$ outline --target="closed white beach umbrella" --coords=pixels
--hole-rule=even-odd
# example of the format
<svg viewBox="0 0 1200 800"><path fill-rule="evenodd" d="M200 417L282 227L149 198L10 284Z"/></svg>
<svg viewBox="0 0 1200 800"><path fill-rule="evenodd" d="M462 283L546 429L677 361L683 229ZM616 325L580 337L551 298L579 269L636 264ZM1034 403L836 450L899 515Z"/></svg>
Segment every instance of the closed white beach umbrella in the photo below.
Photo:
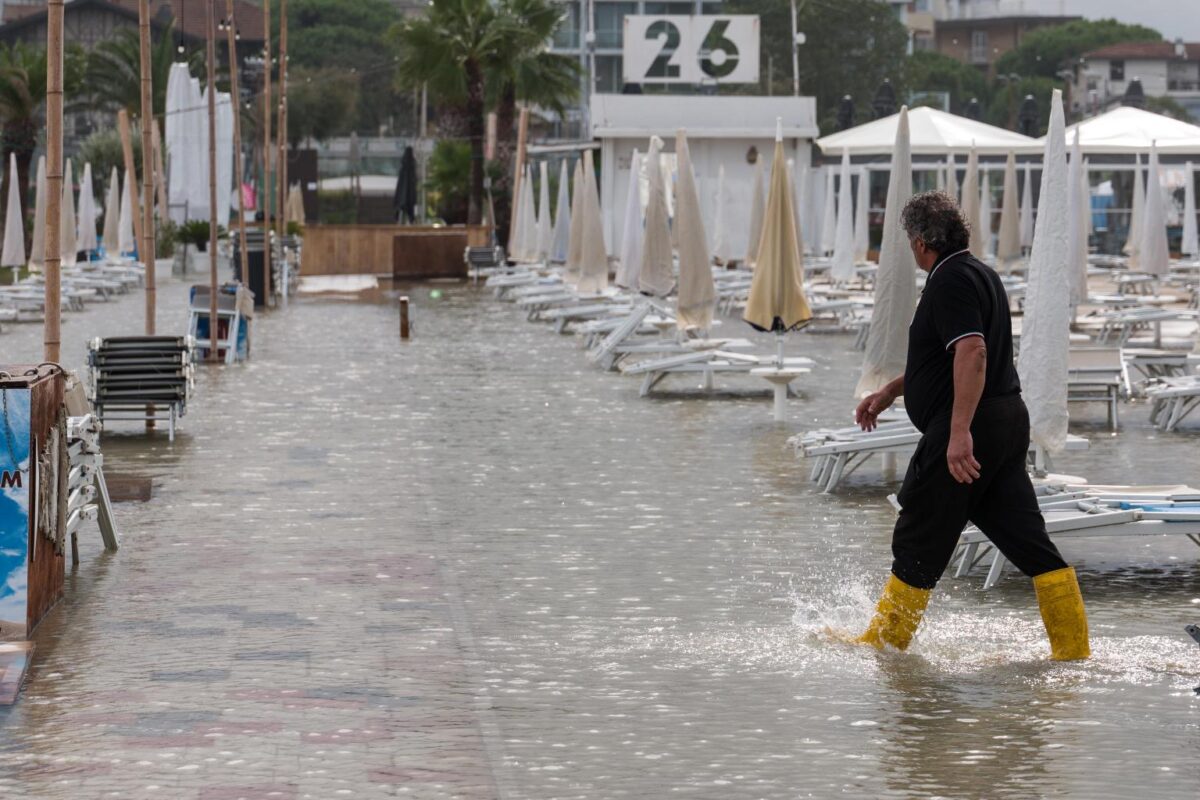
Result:
<svg viewBox="0 0 1200 800"><path fill-rule="evenodd" d="M645 161L648 187L641 265L637 288L644 293L665 297L672 289L675 283L666 193L660 155L663 143L659 137L653 135Z"/></svg>
<svg viewBox="0 0 1200 800"><path fill-rule="evenodd" d="M526 165L524 178L521 189L522 201L520 216L521 238L524 260L528 262L537 261L537 249L538 223L534 198L533 174L531 165Z"/></svg>
<svg viewBox="0 0 1200 800"><path fill-rule="evenodd" d="M990 261L993 250L992 241L992 204L989 173L984 170L981 176L979 219L980 217L980 233L983 244L982 251L980 255L985 261Z"/></svg>
<svg viewBox="0 0 1200 800"><path fill-rule="evenodd" d="M1020 224L1017 191L1017 178L1015 156L1011 151L1007 157L1003 181L1003 193L997 247L997 261L1011 269L1012 264L1021 258Z"/></svg>
<svg viewBox="0 0 1200 800"><path fill-rule="evenodd" d="M548 163L544 160L539 163L538 231L537 235L536 256L536 261L548 261L552 244L553 244L548 173Z"/></svg>
<svg viewBox="0 0 1200 800"><path fill-rule="evenodd" d="M60 254L62 266L71 266L76 263L77 243L77 237L75 203L73 188L73 165L69 158L65 166L62 194L62 203L60 209Z"/></svg>
<svg viewBox="0 0 1200 800"><path fill-rule="evenodd" d="M1183 254L1193 256L1200 255L1200 242L1198 242L1193 165L1189 160L1185 165L1184 176L1185 181L1184 216L1182 223L1182 231L1181 250Z"/></svg>
<svg viewBox="0 0 1200 800"><path fill-rule="evenodd" d="M1066 300L1070 293L1067 259L1069 222L1068 211L1069 193L1061 90L1055 89L1052 96L1049 126L1044 152L1039 205L1031 254L1019 355L1017 364L1022 390L1029 413L1032 441L1050 453L1060 452L1066 443L1068 422L1067 397L1070 309Z"/></svg>
<svg viewBox="0 0 1200 800"><path fill-rule="evenodd" d="M1070 296L1072 305L1077 306L1087 299L1087 280L1086 276L1087 264L1086 229L1084 198L1080 196L1080 173L1083 167L1077 127L1068 170L1068 200L1067 204L1068 234L1067 268L1070 285Z"/></svg>
<svg viewBox="0 0 1200 800"><path fill-rule="evenodd" d="M44 265L45 254L47 186L46 180L45 155L39 157L36 178L34 221L29 260L29 266L31 270L40 271Z"/></svg>
<svg viewBox="0 0 1200 800"><path fill-rule="evenodd" d="M629 289L637 289L642 247L642 213L640 191L641 157L635 148L631 157L629 181L626 198L622 242L619 261L616 272L615 281L618 286Z"/></svg>
<svg viewBox="0 0 1200 800"><path fill-rule="evenodd" d="M559 182L553 226L552 243L550 255L550 260L557 263L562 263L566 261L569 242L571 220L569 190L569 176L567 159L563 159L561 163Z"/></svg>
<svg viewBox="0 0 1200 800"><path fill-rule="evenodd" d="M1020 234L1020 243L1023 248L1030 248L1032 244L1034 231L1034 211L1032 195L1032 167L1027 163L1024 172L1024 182L1021 201L1019 230Z"/></svg>
<svg viewBox="0 0 1200 800"><path fill-rule="evenodd" d="M188 198L188 181L192 180L190 164L191 155L188 148L192 146L186 129L192 116L189 107L191 77L186 63L177 62L171 65L168 75L166 94L166 108L164 138L165 151L168 157L168 205L171 219L178 224L185 221Z"/></svg>
<svg viewBox="0 0 1200 800"><path fill-rule="evenodd" d="M608 258L603 233L603 225L597 184L593 163L593 150L586 150L584 156L584 216L582 232L580 278L577 288L582 293L595 293L604 291L608 285Z"/></svg>
<svg viewBox="0 0 1200 800"><path fill-rule="evenodd" d="M876 391L905 370L908 341L908 330L916 304L916 266L906 234L899 222L903 206L912 195L912 168L910 148L910 133L907 107L903 106L900 111L891 165L874 293L874 303L861 374L854 394L857 398Z"/></svg>
<svg viewBox="0 0 1200 800"><path fill-rule="evenodd" d="M719 164L718 170L712 227L713 232L712 249L712 255L715 262L721 264L725 264L730 260L729 231L726 219L726 200L725 173L724 164Z"/></svg>
<svg viewBox="0 0 1200 800"><path fill-rule="evenodd" d="M757 329L781 334L805 324L811 319L812 313L804 295L802 279L803 269L792 207L793 196L788 185L782 138L781 123L777 123L776 143L758 261L743 319Z"/></svg>
<svg viewBox="0 0 1200 800"><path fill-rule="evenodd" d="M837 220L831 268L831 276L835 282L848 282L855 277L853 217L853 206L851 186L850 159L848 151L843 150L838 191Z"/></svg>
<svg viewBox="0 0 1200 800"><path fill-rule="evenodd" d="M134 209L133 196L133 180L130 172L126 169L122 191L118 230L119 251L122 255L135 252L137 248L134 235L133 218Z"/></svg>
<svg viewBox="0 0 1200 800"><path fill-rule="evenodd" d="M3 248L0 252L0 267L20 267L26 264L24 236L25 232L18 183L18 173L15 153L10 153L9 172L9 187L7 201Z"/></svg>
<svg viewBox="0 0 1200 800"><path fill-rule="evenodd" d="M945 190L957 203L959 199L959 186L957 176L957 170L955 158L952 153L947 159L946 172Z"/></svg>
<svg viewBox="0 0 1200 800"><path fill-rule="evenodd" d="M1090 171L1089 160L1085 157L1082 162L1082 167L1080 171L1080 190L1084 211L1083 219L1084 225L1084 243L1086 251L1090 236L1094 231L1091 197Z"/></svg>
<svg viewBox="0 0 1200 800"><path fill-rule="evenodd" d="M869 249L869 195L870 171L864 167L859 172L855 211L854 244L854 257L856 262L862 262L867 260Z"/></svg>
<svg viewBox="0 0 1200 800"><path fill-rule="evenodd" d="M216 149L217 167L217 221L219 226L228 228L232 210L230 200L234 186L233 165L233 107L229 92L218 92L216 104L216 113L217 145Z"/></svg>
<svg viewBox="0 0 1200 800"><path fill-rule="evenodd" d="M980 201L978 158L977 151L973 147L968 157L964 179L961 188L961 199L960 206L970 228L969 248L971 253L980 258L984 257L982 229L979 211L979 199Z"/></svg>
<svg viewBox="0 0 1200 800"><path fill-rule="evenodd" d="M208 92L207 88L202 90L198 79L192 79L191 86L193 101L190 106L195 109L191 114L194 125L189 135L189 144L192 157L190 161L193 176L188 185L187 219L209 221L209 148L207 104ZM134 201L135 210L141 205L139 194L135 186Z"/></svg>
<svg viewBox="0 0 1200 800"><path fill-rule="evenodd" d="M574 285L578 283L581 273L584 183L583 172L583 162L582 157L575 165L572 189L568 248L565 266L565 278L568 284Z"/></svg>
<svg viewBox="0 0 1200 800"><path fill-rule="evenodd" d="M84 169L81 185L78 208L78 231L77 246L78 250L90 253L98 249L99 245L96 226L97 218L97 211L95 203L91 164L86 162Z"/></svg>
<svg viewBox="0 0 1200 800"><path fill-rule="evenodd" d="M700 200L689 152L685 131L681 129L676 135L677 178L676 189L676 227L679 232L679 285L677 297L677 324L680 329L693 328L705 332L711 327L716 298L710 255L700 207Z"/></svg>
<svg viewBox="0 0 1200 800"><path fill-rule="evenodd" d="M1165 199L1159 171L1157 149L1152 143L1148 170L1145 203L1145 213L1142 226L1138 268L1141 272L1161 276L1167 274L1169 267L1169 254L1166 229Z"/></svg>
<svg viewBox="0 0 1200 800"><path fill-rule="evenodd" d="M755 162L751 192L750 221L746 255L745 259L748 265L752 265L756 263L757 256L764 218L764 197L763 154L759 153Z"/></svg>
<svg viewBox="0 0 1200 800"><path fill-rule="evenodd" d="M1145 198L1140 161L1140 155L1136 155L1133 173L1133 187L1130 217L1126 242L1122 250L1128 257L1128 268L1137 269L1140 262L1141 232L1144 214Z"/></svg>
<svg viewBox="0 0 1200 800"><path fill-rule="evenodd" d="M820 248L818 252L824 255L831 254L834 249L836 236L836 197L834 179L834 172L832 166L825 166L824 170L825 174L824 189L822 193L821 202L822 213L820 231Z"/></svg>
<svg viewBox="0 0 1200 800"><path fill-rule="evenodd" d="M106 197L104 216L103 237L103 246L108 257L116 257L119 253L120 182L117 167L113 166L111 172Z"/></svg>

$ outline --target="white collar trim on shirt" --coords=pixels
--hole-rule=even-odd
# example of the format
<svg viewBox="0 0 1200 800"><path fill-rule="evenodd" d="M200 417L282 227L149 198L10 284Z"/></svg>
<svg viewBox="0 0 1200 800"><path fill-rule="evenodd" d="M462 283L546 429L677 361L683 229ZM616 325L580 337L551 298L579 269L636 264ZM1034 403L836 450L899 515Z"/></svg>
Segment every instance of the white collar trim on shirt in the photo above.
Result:
<svg viewBox="0 0 1200 800"><path fill-rule="evenodd" d="M927 279L927 281L931 279L936 272L938 268L948 260L964 253L968 253L970 248L964 248L943 258L932 268Z"/></svg>

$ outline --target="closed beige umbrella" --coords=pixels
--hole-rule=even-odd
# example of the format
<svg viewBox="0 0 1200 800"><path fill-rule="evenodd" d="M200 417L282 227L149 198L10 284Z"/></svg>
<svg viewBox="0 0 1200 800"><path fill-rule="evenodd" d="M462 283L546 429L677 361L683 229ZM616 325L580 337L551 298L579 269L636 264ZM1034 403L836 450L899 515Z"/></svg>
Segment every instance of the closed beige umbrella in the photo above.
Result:
<svg viewBox="0 0 1200 800"><path fill-rule="evenodd" d="M26 264L24 218L22 212L20 194L18 184L18 174L15 153L10 155L9 170L9 188L6 206L6 219L2 252L0 252L0 266L18 268ZM17 270L13 269L13 284L17 279Z"/></svg>
<svg viewBox="0 0 1200 800"><path fill-rule="evenodd" d="M1020 224L1017 191L1017 180L1015 155L1010 151L1006 161L1003 183L1003 193L997 249L997 261L1011 270L1012 264L1021 257Z"/></svg>
<svg viewBox="0 0 1200 800"><path fill-rule="evenodd" d="M662 172L660 155L663 141L655 135L651 140L645 163L648 185L648 196L645 215L641 269L638 279L638 288L645 293L658 296L666 296L675 284L665 188Z"/></svg>
<svg viewBox="0 0 1200 800"><path fill-rule="evenodd" d="M29 259L29 268L34 271L41 271L44 264L45 255L46 217L47 190L45 156L39 157L37 169L35 197L34 220Z"/></svg>
<svg viewBox="0 0 1200 800"><path fill-rule="evenodd" d="M679 286L677 298L677 324L680 329L693 328L705 331L711 327L716 296L708 246L700 208L700 201L692 166L685 132L681 128L676 135L677 178L676 189L676 226L679 232Z"/></svg>
<svg viewBox="0 0 1200 800"><path fill-rule="evenodd" d="M973 146L968 157L965 176L962 184L960 206L970 228L969 249L972 254L981 259L984 255L985 239L980 218L980 194L978 160L977 151Z"/></svg>
<svg viewBox="0 0 1200 800"><path fill-rule="evenodd" d="M116 166L113 165L106 197L102 243L108 258L115 258L119 253L119 231L120 197L119 174Z"/></svg>
<svg viewBox="0 0 1200 800"><path fill-rule="evenodd" d="M608 285L608 257L603 235L603 225L593 162L593 151L589 149L584 152L583 181L583 212L581 247L580 276L577 288L580 293L595 293L604 291Z"/></svg>
<svg viewBox="0 0 1200 800"><path fill-rule="evenodd" d="M804 325L813 317L804 294L799 244L792 207L793 197L789 190L781 131L777 130L775 150L760 246L744 320L759 330L782 333Z"/></svg>
<svg viewBox="0 0 1200 800"><path fill-rule="evenodd" d="M917 269L907 237L900 223L901 210L912 195L912 170L908 111L905 105L900 111L892 159L877 272L874 291L874 302L861 375L855 393L858 398L874 392L905 371L907 355L908 330L917 302L916 278Z"/></svg>
<svg viewBox="0 0 1200 800"><path fill-rule="evenodd" d="M565 278L568 284L574 285L578 283L581 272L583 208L584 185L582 159L577 161L574 171L574 182L572 188L567 255L565 265Z"/></svg>
<svg viewBox="0 0 1200 800"><path fill-rule="evenodd" d="M76 262L77 244L76 218L73 185L73 165L68 158L63 183L63 188L60 218L60 246L61 266L73 266Z"/></svg>
<svg viewBox="0 0 1200 800"><path fill-rule="evenodd" d="M746 254L746 261L748 265L754 265L757 261L758 254L764 221L764 213L763 196L764 192L763 181L763 156L760 152L755 162L750 210L750 221Z"/></svg>

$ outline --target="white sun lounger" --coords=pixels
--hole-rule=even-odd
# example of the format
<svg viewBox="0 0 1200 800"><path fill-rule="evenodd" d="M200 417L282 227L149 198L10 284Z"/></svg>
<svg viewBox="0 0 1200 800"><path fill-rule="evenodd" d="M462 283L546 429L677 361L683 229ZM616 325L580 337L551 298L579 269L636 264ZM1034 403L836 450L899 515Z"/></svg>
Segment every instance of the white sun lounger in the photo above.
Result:
<svg viewBox="0 0 1200 800"><path fill-rule="evenodd" d="M776 356L760 356L719 349L685 353L621 365L620 370L625 375L643 375L643 381L639 392L640 396L647 396L662 379L671 374L702 374L705 379L705 389L711 390L715 373L739 373L748 374L756 368L777 366ZM804 356L783 359L783 367L800 372L808 371L816 363Z"/></svg>
<svg viewBox="0 0 1200 800"><path fill-rule="evenodd" d="M1119 427L1119 401L1129 393L1129 380L1120 348L1105 347L1071 348L1068 357L1068 403L1102 402L1106 404L1110 429L1115 430Z"/></svg>
<svg viewBox="0 0 1200 800"><path fill-rule="evenodd" d="M1142 536L1183 535L1200 547L1200 495L1193 490L1163 494L1138 492L1138 487L1110 487L1097 491L1084 488L1066 492L1038 497L1048 532L1053 539L1106 536ZM957 563L955 577L963 577L991 552L993 558L982 588L988 589L997 583L1007 562L1002 553L975 526L969 526L962 535L956 555Z"/></svg>
<svg viewBox="0 0 1200 800"><path fill-rule="evenodd" d="M1146 394L1151 402L1150 422L1163 432L1173 432L1185 418L1200 405L1200 375L1186 375L1181 377L1162 379L1155 383L1147 385Z"/></svg>

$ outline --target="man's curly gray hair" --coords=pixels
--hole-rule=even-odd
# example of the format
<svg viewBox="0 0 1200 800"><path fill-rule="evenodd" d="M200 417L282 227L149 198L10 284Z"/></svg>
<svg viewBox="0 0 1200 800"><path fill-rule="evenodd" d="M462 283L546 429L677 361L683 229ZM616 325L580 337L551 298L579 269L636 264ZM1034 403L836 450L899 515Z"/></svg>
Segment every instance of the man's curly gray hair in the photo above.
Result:
<svg viewBox="0 0 1200 800"><path fill-rule="evenodd" d="M901 217L901 224L909 238L920 238L928 248L940 255L947 255L969 247L970 228L963 216L957 202L947 193L940 191L928 191L914 195L904 206Z"/></svg>

